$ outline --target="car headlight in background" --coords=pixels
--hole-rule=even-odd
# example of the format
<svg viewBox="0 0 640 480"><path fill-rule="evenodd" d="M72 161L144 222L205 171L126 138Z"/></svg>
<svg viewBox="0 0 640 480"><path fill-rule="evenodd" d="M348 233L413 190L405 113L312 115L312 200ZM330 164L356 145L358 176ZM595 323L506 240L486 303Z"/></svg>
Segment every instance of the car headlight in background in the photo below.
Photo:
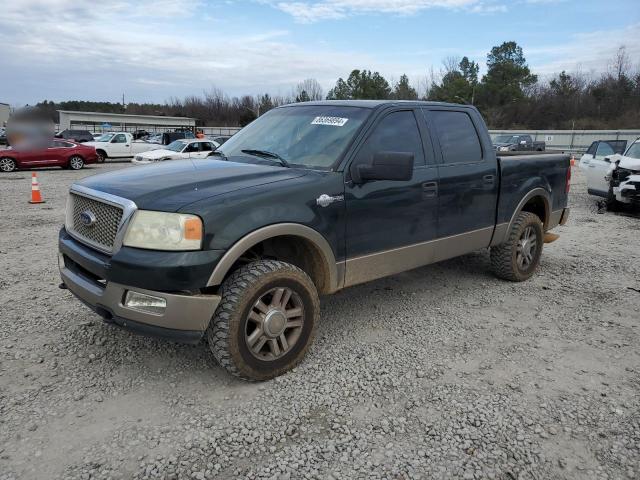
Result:
<svg viewBox="0 0 640 480"><path fill-rule="evenodd" d="M202 244L203 230L202 220L197 215L138 210L134 215L128 227L123 244L127 246L147 249L172 251L199 250Z"/></svg>
<svg viewBox="0 0 640 480"><path fill-rule="evenodd" d="M506 152L508 152L509 151L509 147L500 147L499 151Z"/></svg>

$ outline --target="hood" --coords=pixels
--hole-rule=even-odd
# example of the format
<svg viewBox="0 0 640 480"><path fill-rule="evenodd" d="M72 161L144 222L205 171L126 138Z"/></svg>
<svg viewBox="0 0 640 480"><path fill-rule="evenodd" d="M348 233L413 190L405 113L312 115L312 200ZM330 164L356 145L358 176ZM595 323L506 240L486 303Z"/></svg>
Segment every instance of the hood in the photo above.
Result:
<svg viewBox="0 0 640 480"><path fill-rule="evenodd" d="M124 169L103 174L96 175L80 180L75 184L132 200L141 209L164 211L176 211L185 205L240 189L296 178L307 174L306 170L267 165L246 164L220 160L199 159L199 160L180 160Z"/></svg>
<svg viewBox="0 0 640 480"><path fill-rule="evenodd" d="M160 148L162 149L155 149L140 153L135 155L136 157L140 157L144 159L155 160L166 157L172 157L175 155L179 155L179 153L174 151Z"/></svg>
<svg viewBox="0 0 640 480"><path fill-rule="evenodd" d="M101 146L108 145L109 142L101 142L93 141L89 141L87 142L83 142L83 145L90 146L95 148L97 146Z"/></svg>
<svg viewBox="0 0 640 480"><path fill-rule="evenodd" d="M619 167L622 168L634 171L640 171L640 159L629 157L624 156L620 156Z"/></svg>

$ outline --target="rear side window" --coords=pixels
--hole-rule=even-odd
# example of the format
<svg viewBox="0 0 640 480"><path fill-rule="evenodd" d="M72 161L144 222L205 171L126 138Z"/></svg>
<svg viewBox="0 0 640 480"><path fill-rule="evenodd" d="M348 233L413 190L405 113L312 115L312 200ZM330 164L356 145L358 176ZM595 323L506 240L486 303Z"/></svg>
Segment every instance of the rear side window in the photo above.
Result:
<svg viewBox="0 0 640 480"><path fill-rule="evenodd" d="M469 115L465 112L453 111L429 111L428 114L433 121L436 130L443 156L443 160L445 164L471 163L483 161L481 145L477 132Z"/></svg>
<svg viewBox="0 0 640 480"><path fill-rule="evenodd" d="M597 140L595 143L594 141L588 149L586 153L591 155L595 155L598 144Z"/></svg>
<svg viewBox="0 0 640 480"><path fill-rule="evenodd" d="M357 162L371 163L373 159L373 154L380 152L393 152L414 153L414 166L420 166L425 165L422 143L416 120L412 111L398 111L389 114L382 119L367 138L357 155Z"/></svg>

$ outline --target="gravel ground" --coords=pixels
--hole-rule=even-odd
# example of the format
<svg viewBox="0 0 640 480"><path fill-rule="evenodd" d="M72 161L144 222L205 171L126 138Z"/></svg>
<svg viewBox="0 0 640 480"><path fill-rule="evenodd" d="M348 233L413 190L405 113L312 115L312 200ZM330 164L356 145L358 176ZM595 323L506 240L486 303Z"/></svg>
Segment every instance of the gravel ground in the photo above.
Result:
<svg viewBox="0 0 640 480"><path fill-rule="evenodd" d="M545 247L540 272L528 282L517 284L496 280L488 271L488 252L477 253L346 290L322 301L323 312L316 342L305 361L291 373L263 384L251 384L230 377L215 364L205 345L185 346L137 336L107 325L58 286L56 240L69 184L80 177L129 166L106 164L79 171L43 170L38 173L46 205L29 205L30 172L0 175L0 479L213 478L496 478L500 479L587 478L617 479L640 478L640 308L640 219L594 211L595 198L585 195L584 179L575 168L570 224L556 229L562 238Z"/></svg>

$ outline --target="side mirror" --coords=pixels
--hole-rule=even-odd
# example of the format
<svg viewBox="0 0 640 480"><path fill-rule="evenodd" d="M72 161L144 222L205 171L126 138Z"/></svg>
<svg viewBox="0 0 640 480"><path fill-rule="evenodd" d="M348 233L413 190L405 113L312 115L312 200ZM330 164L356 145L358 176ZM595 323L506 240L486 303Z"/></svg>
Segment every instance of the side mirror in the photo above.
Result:
<svg viewBox="0 0 640 480"><path fill-rule="evenodd" d="M373 159L371 164L361 164L355 165L355 169L351 170L353 179L355 183L359 184L374 180L407 181L411 179L413 174L414 158L413 153L403 152L379 152L373 155Z"/></svg>

